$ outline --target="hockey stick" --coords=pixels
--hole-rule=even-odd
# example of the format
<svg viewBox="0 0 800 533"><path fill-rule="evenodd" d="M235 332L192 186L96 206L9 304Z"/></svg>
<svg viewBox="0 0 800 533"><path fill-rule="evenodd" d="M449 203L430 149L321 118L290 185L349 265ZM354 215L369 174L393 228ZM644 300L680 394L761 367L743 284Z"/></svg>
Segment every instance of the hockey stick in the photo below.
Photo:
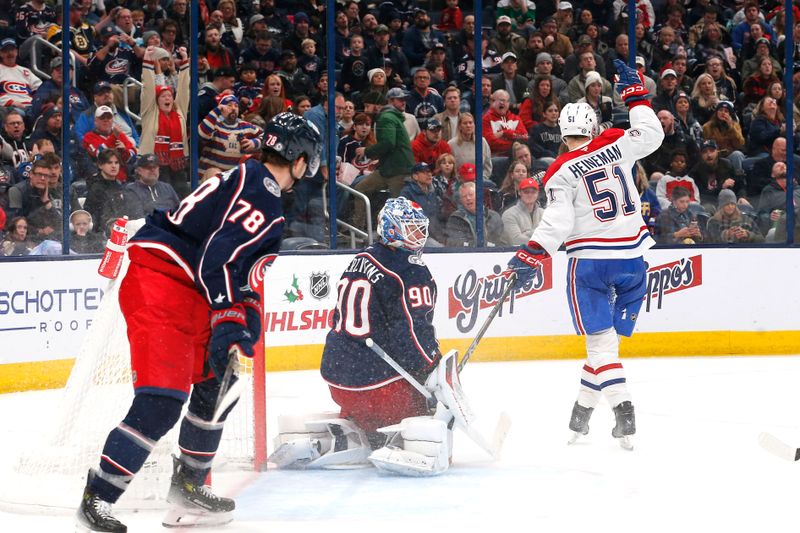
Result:
<svg viewBox="0 0 800 533"><path fill-rule="evenodd" d="M478 344L484 335L492 321L498 313L501 307L512 291L517 278L516 272L512 272L508 279L507 284L500 298L496 303L489 314L470 345L464 355L458 366L458 372L460 373L476 349Z"/></svg>
<svg viewBox="0 0 800 533"><path fill-rule="evenodd" d="M500 416L496 425L494 434L491 443L472 426L462 427L462 429L476 444L490 455L494 459L498 459L503 445L511 424L511 419L504 411ZM399 373L404 379L426 398L427 406L432 409L437 405L438 399L423 385L390 356L376 343L371 338L367 338L364 343L383 360Z"/></svg>
<svg viewBox="0 0 800 533"><path fill-rule="evenodd" d="M764 432L759 435L759 444L767 451L787 461L796 461L800 460L800 448L793 447L769 433Z"/></svg>
<svg viewBox="0 0 800 533"><path fill-rule="evenodd" d="M239 378L239 371L240 367L239 358L240 352L237 346L233 346L229 352L229 361L222 379L215 406L214 415L211 421L212 424L217 423L222 414L233 404L239 399L245 387L245 382Z"/></svg>

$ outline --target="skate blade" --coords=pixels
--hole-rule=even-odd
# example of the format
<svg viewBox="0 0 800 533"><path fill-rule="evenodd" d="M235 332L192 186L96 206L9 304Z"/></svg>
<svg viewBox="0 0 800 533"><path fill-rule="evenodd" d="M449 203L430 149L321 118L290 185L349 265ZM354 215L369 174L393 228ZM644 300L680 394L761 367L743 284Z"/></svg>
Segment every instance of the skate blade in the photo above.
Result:
<svg viewBox="0 0 800 533"><path fill-rule="evenodd" d="M212 527L224 525L230 523L233 519L233 512L211 513L200 511L193 511L182 508L175 508L167 511L162 521L162 526L167 528L188 527Z"/></svg>
<svg viewBox="0 0 800 533"><path fill-rule="evenodd" d="M634 448L633 444L630 438L630 436L624 436L620 438L618 438L618 439L620 446L624 449L630 451L632 451Z"/></svg>

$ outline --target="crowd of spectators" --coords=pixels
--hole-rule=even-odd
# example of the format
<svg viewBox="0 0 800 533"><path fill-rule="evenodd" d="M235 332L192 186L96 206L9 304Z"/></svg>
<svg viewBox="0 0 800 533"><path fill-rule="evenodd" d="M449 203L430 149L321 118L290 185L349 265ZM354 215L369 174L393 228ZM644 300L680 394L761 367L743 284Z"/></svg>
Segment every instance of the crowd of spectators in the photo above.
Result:
<svg viewBox="0 0 800 533"><path fill-rule="evenodd" d="M62 37L61 5L51 0L0 0L0 163L0 256L59 252L63 210L70 210L72 252L99 252L110 224L118 216L138 217L155 209L170 209L191 193L190 183L226 171L261 148L264 124L284 110L303 115L337 141L334 155L325 143L321 171L284 198L289 235L326 242L323 189L329 177L370 197L370 206L339 188L338 218L363 231L388 196L405 195L421 204L431 220L431 246L475 246L477 199L483 197L485 242L493 246L525 243L547 205L540 178L562 149L557 116L567 102L586 102L594 108L601 128L627 127L627 113L613 87L615 58L629 59L627 0L504 0L486 4L478 44L471 0L347 0L337 2L333 32L335 73L327 72L325 1L316 0L199 0L199 35L191 36L188 0L73 0L69 7L71 78L65 81L59 49ZM644 219L659 242L672 244L760 242L785 239L787 158L795 160L793 181L800 175L800 143L787 155L786 135L798 133L800 110L793 104L794 131L786 132L784 72L800 70L800 24L785 28L783 3L734 0L637 0L634 58L666 135L662 148L636 165ZM62 84L70 85L70 160L61 162ZM200 138L198 176L189 176L190 130L196 127ZM336 131L328 132L328 77L334 74ZM198 47L200 84L190 88L188 60L192 47ZM63 198L62 171L69 164L73 181L67 198ZM476 128L482 128L482 168L476 169ZM785 64L787 38L795 43L794 62ZM198 98L199 117L189 117L191 97ZM336 176L328 176L327 161L336 156ZM481 68L483 83L475 88L475 68ZM799 93L800 76L794 75L795 95ZM480 97L484 116L475 117ZM476 191L480 171L484 190Z"/></svg>

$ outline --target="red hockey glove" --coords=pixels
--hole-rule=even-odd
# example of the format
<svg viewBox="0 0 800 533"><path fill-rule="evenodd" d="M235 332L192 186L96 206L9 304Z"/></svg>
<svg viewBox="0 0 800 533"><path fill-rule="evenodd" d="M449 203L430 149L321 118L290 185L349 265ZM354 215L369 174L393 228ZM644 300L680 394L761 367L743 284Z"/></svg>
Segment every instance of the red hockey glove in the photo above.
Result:
<svg viewBox="0 0 800 533"><path fill-rule="evenodd" d="M541 245L534 241L529 241L527 245L522 245L507 265L507 269L515 272L517 276L515 287L522 287L528 284L534 277L543 264L543 260L550 255L543 251Z"/></svg>
<svg viewBox="0 0 800 533"><path fill-rule="evenodd" d="M209 365L217 378L221 380L228 365L231 350L238 348L240 352L247 356L252 357L254 352L254 339L247 325L246 312L242 304L235 304L228 308L212 311L210 322L211 332L208 348L209 354Z"/></svg>

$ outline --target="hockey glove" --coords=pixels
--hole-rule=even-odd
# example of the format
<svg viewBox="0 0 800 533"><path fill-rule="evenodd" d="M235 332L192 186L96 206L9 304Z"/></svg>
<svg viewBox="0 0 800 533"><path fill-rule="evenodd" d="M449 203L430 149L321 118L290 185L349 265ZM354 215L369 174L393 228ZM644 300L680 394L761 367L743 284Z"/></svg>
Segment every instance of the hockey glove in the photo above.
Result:
<svg viewBox="0 0 800 533"><path fill-rule="evenodd" d="M251 293L243 299L242 304L245 310L247 327L253 336L254 343L258 341L262 330L262 326L263 310L261 305L260 298L256 293Z"/></svg>
<svg viewBox="0 0 800 533"><path fill-rule="evenodd" d="M211 333L209 343L209 365L217 378L221 380L228 365L231 350L235 348L248 357L252 357L254 352L254 338L248 327L245 309L242 304L236 304L231 307L212 311L210 323L211 327Z"/></svg>
<svg viewBox="0 0 800 533"><path fill-rule="evenodd" d="M527 245L523 245L519 248L514 257L508 262L507 269L516 273L517 277L515 286L520 288L525 286L531 282L542 265L544 259L548 256L547 252L541 253L542 247L534 241L529 241Z"/></svg>
<svg viewBox="0 0 800 533"><path fill-rule="evenodd" d="M641 74L635 69L630 67L619 59L615 59L614 64L618 74L618 80L615 87L624 103L630 107L636 102L646 102L650 92L644 86Z"/></svg>

